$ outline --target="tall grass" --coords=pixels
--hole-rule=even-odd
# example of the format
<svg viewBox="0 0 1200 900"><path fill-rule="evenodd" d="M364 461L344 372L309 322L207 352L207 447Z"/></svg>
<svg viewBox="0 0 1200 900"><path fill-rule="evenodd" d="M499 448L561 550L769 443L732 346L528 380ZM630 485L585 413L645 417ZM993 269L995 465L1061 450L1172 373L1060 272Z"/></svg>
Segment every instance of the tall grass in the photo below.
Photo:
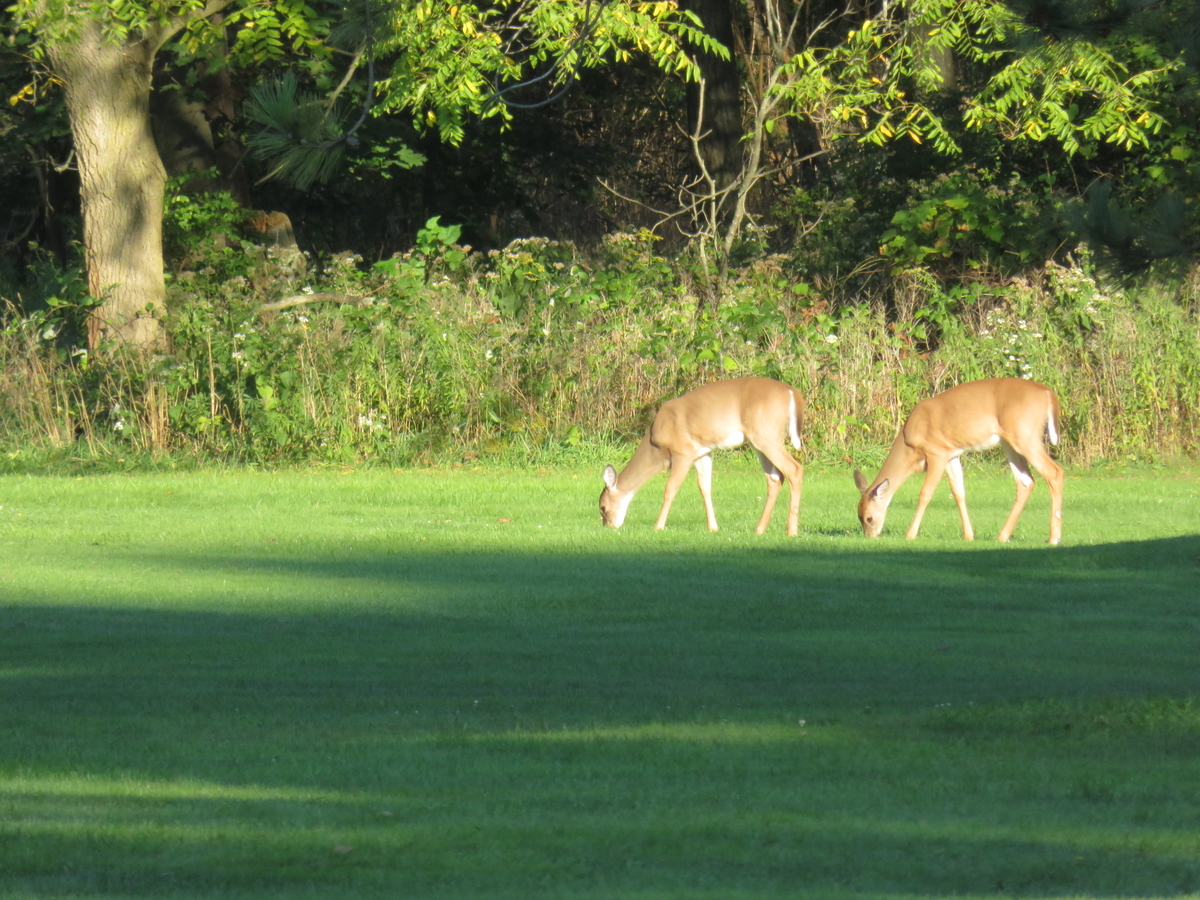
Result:
<svg viewBox="0 0 1200 900"><path fill-rule="evenodd" d="M372 268L351 257L334 258L321 273L285 267L251 256L243 275L183 274L174 283L168 355L147 358L103 351L89 355L63 343L44 315L10 319L0 341L5 384L0 391L0 447L16 462L32 455L110 457L154 453L260 462L390 462L529 453L635 436L661 401L706 380L737 374L764 374L794 383L809 400L805 436L809 460L877 455L915 401L966 379L1005 375L1036 378L1056 388L1063 401L1065 437L1061 452L1070 462L1191 456L1200 451L1200 323L1192 286L1135 290L1107 288L1083 268L1048 267L1039 278L991 287L945 287L921 271L896 273L885 295L839 302L788 276L781 261L763 260L739 272L719 304L701 303L686 288L686 261L661 259L646 235L624 235L587 257L570 244L526 240L487 255L467 257L446 238Z"/></svg>

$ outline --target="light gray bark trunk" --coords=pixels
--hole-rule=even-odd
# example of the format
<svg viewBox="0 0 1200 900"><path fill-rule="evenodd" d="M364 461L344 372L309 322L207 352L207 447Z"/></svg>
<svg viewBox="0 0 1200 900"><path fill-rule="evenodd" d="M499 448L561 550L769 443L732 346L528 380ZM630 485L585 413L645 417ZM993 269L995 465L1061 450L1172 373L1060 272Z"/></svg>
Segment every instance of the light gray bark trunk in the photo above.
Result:
<svg viewBox="0 0 1200 900"><path fill-rule="evenodd" d="M122 344L153 350L162 345L162 330L158 317L165 308L165 287L161 233L165 176L152 133L149 106L155 46L145 41L105 39L99 23L89 18L69 39L54 43L49 49L53 68L64 84L80 173L85 256L90 294L102 300L89 321L89 343L93 348L110 339Z"/></svg>

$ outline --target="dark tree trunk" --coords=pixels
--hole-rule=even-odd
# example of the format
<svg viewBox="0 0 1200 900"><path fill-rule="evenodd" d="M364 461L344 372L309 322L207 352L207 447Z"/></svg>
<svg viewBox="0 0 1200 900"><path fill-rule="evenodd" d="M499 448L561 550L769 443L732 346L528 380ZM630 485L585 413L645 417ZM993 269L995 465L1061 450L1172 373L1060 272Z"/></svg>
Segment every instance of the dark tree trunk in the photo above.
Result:
<svg viewBox="0 0 1200 900"><path fill-rule="evenodd" d="M244 147L228 128L236 120L238 98L229 66L195 61L190 64L197 69L196 90L187 87L192 71L170 68L158 74L151 99L151 115L159 152L168 174L199 173L215 168L219 174L218 180L211 181L199 176L188 183L188 190L221 191L228 192L241 207L249 208L251 204L250 181L247 168L242 163ZM224 57L226 48L223 44L216 51ZM215 16L212 21L221 22L221 16Z"/></svg>
<svg viewBox="0 0 1200 900"><path fill-rule="evenodd" d="M739 69L734 53L734 33L733 0L682 0L681 7L696 14L701 20L707 33L731 51L727 60L710 53L697 53L697 61L703 80L703 94L700 84L688 83L687 88L689 134L701 133L700 152L705 166L719 189L727 188L741 171L743 129Z"/></svg>

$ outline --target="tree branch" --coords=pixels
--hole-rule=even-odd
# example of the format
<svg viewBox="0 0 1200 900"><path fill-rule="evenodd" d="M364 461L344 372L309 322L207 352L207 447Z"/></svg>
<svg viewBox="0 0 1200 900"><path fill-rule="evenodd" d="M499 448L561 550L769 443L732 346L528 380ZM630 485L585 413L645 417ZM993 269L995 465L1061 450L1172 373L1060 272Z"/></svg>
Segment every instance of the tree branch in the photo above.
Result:
<svg viewBox="0 0 1200 900"><path fill-rule="evenodd" d="M340 293L320 292L316 293L295 295L262 304L259 308L261 312L274 312L298 306L321 302L332 302L358 305L369 299L369 295L356 295Z"/></svg>
<svg viewBox="0 0 1200 900"><path fill-rule="evenodd" d="M186 28L193 22L211 18L218 15L237 0L208 0L204 8L189 14L182 14L171 17L161 28L147 37L154 55L170 40L182 30Z"/></svg>

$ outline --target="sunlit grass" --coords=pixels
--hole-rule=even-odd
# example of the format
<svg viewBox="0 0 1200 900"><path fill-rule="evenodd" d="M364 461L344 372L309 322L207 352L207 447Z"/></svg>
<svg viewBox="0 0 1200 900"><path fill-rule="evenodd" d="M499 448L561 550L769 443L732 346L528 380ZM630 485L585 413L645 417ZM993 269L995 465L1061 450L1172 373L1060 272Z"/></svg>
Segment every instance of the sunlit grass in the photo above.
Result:
<svg viewBox="0 0 1200 900"><path fill-rule="evenodd" d="M762 481L745 459L718 467L716 497L722 532L708 534L693 487L679 497L667 532L653 533L662 480L648 487L619 533L598 526L596 472L219 473L0 480L0 896L20 898L396 897L839 898L986 896L1171 897L1200 894L1200 564L1200 485L1192 473L1071 474L1063 547L1045 548L1045 497L1036 494L1010 547L990 541L1011 504L1011 482L997 465L968 473L979 541L965 546L948 496L935 500L918 543L901 539L917 486L897 499L886 537L868 543L854 522L854 488L846 473L809 473L800 539L754 534Z"/></svg>

